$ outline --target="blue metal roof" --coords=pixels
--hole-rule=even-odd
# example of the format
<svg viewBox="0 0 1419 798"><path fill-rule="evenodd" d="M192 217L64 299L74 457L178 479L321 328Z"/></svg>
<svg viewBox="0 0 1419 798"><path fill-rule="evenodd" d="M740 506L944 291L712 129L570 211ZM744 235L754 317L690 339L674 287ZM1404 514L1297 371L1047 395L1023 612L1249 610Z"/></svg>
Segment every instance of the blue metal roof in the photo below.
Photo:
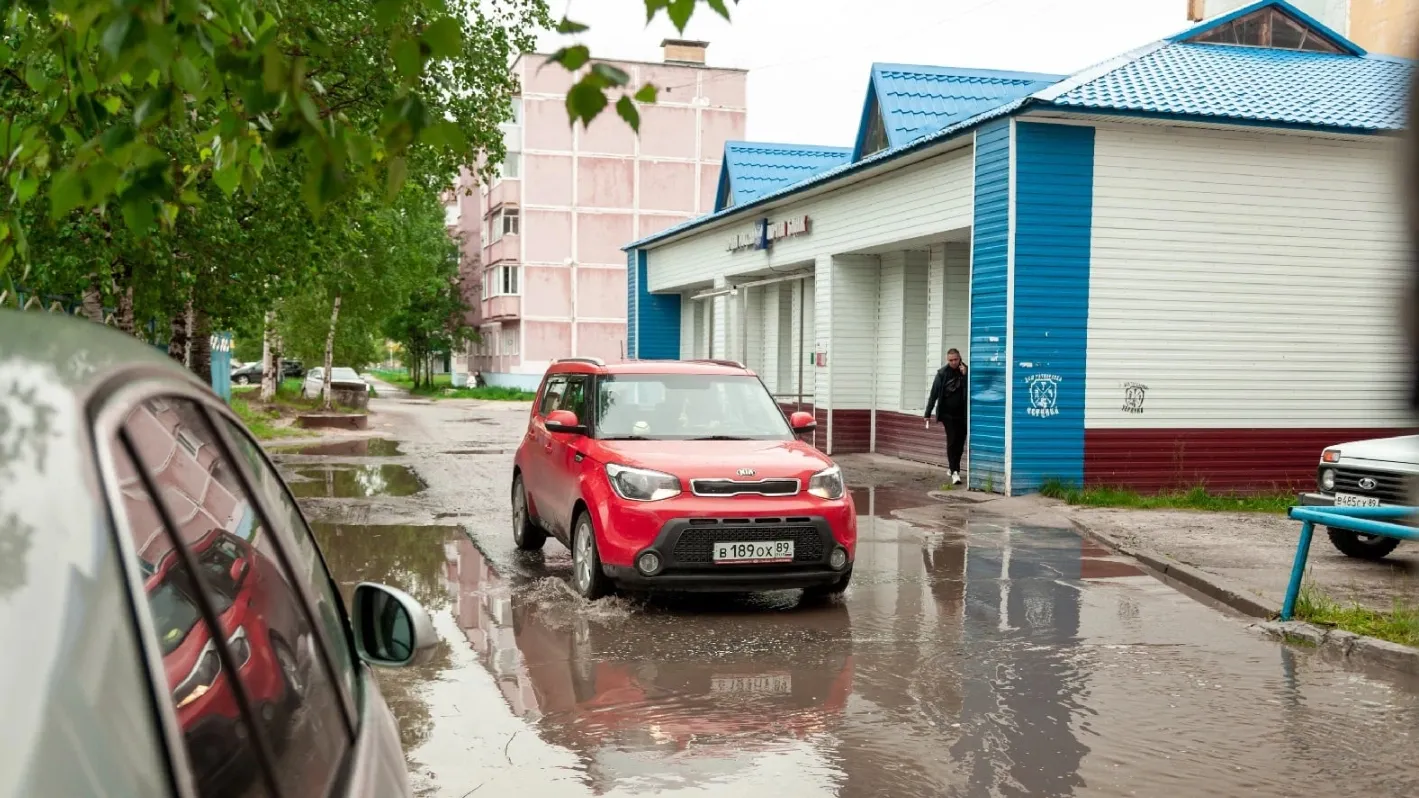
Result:
<svg viewBox="0 0 1419 798"><path fill-rule="evenodd" d="M1369 54L1281 0L1260 0L1241 9L1197 25L1180 34L1124 54L1001 104L980 100L979 110L955 117L942 104L940 112L930 113L926 89L909 90L905 83L890 83L894 96L911 97L903 116L890 116L889 148L756 196L746 204L758 206L830 182L968 132L983 122L1036 107L1262 125L1300 126L1355 134L1403 130L1409 80L1415 61ZM1344 52L1338 54L1223 44L1195 44L1185 41L1212 27L1268 6L1281 8L1333 40ZM648 245L746 209L738 205L696 218L627 245L626 249ZM878 70L926 70L930 68L877 65L864 112L865 121L877 86ZM901 138L913 132L917 137L900 143L890 140L893 127ZM946 120L943 126L926 133L937 118ZM967 71L942 69L942 73L960 74ZM1025 74L994 72L997 76ZM1052 76L1034 75L1044 81Z"/></svg>
<svg viewBox="0 0 1419 798"><path fill-rule="evenodd" d="M1406 121L1407 84L1413 67L1412 61L1263 48L1207 44L1167 43L1128 60L1092 79L1074 81L1040 94L1057 106L1208 117L1247 122L1280 123L1362 131L1402 130Z"/></svg>
<svg viewBox="0 0 1419 798"><path fill-rule="evenodd" d="M861 157L864 140L874 105L879 109L889 146L895 148L932 134L963 120L1006 104L1061 80L1065 76L1006 71L892 64L874 64L853 159Z"/></svg>
<svg viewBox="0 0 1419 798"><path fill-rule="evenodd" d="M742 205L768 193L796 184L813 176L848 162L852 153L852 148L736 141L726 142L715 209L721 211L728 207Z"/></svg>

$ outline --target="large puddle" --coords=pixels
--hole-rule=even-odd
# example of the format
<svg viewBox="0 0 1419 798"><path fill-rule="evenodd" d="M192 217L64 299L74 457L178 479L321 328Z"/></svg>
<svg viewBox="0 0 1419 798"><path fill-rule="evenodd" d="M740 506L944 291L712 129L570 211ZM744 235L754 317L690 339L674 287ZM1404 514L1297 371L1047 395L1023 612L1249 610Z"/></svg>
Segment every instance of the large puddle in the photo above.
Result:
<svg viewBox="0 0 1419 798"><path fill-rule="evenodd" d="M543 795L647 794L872 796L1259 795L1416 795L1419 773L1412 736L1419 725L1419 702L1411 692L1329 665L1317 656L1271 643L1167 587L1071 531L973 521L944 530L908 523L884 508L927 506L906 496L867 494L853 587L840 603L802 603L797 592L587 603L569 593L564 551L519 558L513 577L502 577L458 527L317 526L317 534L342 587L366 579L400 586L430 607L445 645L423 669L380 675L399 722L420 794L458 797L467 793Z"/></svg>
<svg viewBox="0 0 1419 798"><path fill-rule="evenodd" d="M288 470L295 477L287 482L294 496L298 498L361 498L410 496L424 490L426 486L413 470L405 466L382 464L361 465L347 464L331 464L314 466L295 466Z"/></svg>
<svg viewBox="0 0 1419 798"><path fill-rule="evenodd" d="M378 438L367 438L328 443L294 446L279 447L272 450L273 454L288 455L346 457L378 457L397 456L402 454L399 443L393 440Z"/></svg>

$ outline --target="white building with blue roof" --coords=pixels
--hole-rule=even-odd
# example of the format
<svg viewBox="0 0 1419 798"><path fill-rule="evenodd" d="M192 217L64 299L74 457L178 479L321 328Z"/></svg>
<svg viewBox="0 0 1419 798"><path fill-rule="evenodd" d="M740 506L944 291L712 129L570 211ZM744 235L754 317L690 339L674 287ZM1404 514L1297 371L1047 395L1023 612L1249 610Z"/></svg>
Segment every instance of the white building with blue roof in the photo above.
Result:
<svg viewBox="0 0 1419 798"><path fill-rule="evenodd" d="M736 143L738 163L727 154L715 212L630 244L628 354L637 358L733 358L753 367L785 405L812 406L819 418L818 445L831 453L874 452L943 463L945 436L921 423L931 378L948 348L957 347L971 366L968 470L971 487L1018 495L1050 482L1157 488L1274 489L1310 481L1323 446L1406 428L1406 357L1395 324L1408 255L1396 183L1411 61L1372 55L1283 0L1261 0L1068 77L972 69L878 65L873 69L857 140L846 154L793 155L814 148Z"/></svg>

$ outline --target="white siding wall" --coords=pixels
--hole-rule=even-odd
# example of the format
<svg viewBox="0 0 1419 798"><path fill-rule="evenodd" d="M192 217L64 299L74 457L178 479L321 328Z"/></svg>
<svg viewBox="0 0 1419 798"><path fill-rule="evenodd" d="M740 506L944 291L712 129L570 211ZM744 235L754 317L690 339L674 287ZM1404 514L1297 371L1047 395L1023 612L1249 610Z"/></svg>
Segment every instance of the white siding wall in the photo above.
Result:
<svg viewBox="0 0 1419 798"><path fill-rule="evenodd" d="M930 297L928 290L928 257L926 252L915 251L906 253L904 268L902 321L903 339L900 373L900 394L898 404L890 405L879 402L879 408L917 414L924 412L929 387L930 363L927 355L931 344L931 335L928 324Z"/></svg>
<svg viewBox="0 0 1419 798"><path fill-rule="evenodd" d="M695 357L698 328L697 303L692 301L690 293L682 293L681 298L681 322L680 359L689 359Z"/></svg>
<svg viewBox="0 0 1419 798"><path fill-rule="evenodd" d="M699 233L687 239L650 249L648 259L648 284L651 291L679 290L703 281L706 274L738 275L813 263L819 255L855 251L967 227L972 221L972 160L968 147L806 200L765 211L745 215L744 221ZM813 227L809 234L777 241L769 251L749 250L731 254L727 248L731 237L750 228L754 220L766 216L775 220L805 214L811 217Z"/></svg>
<svg viewBox="0 0 1419 798"><path fill-rule="evenodd" d="M820 367L815 358L813 372L815 404L816 408L829 408L833 406L832 377L837 360L832 349L833 333L832 295L836 281L837 271L833 256L820 256L815 263L813 303L813 327L808 327L805 322L805 335L809 329L813 330L814 341L804 343L808 352L828 351L826 364ZM832 450L832 419L829 415L825 439L827 449ZM805 311L808 304L805 297Z"/></svg>
<svg viewBox="0 0 1419 798"><path fill-rule="evenodd" d="M882 255L880 271L877 305L874 309L876 323L876 347L875 360L876 372L868 371L868 382L875 391L875 401L866 406L893 410L901 404L901 386L905 331L904 318L906 266L906 252L896 252Z"/></svg>
<svg viewBox="0 0 1419 798"><path fill-rule="evenodd" d="M764 326L764 294L766 286L741 289L741 298L744 317L741 327L744 339L741 345L742 357L741 361L749 368L757 373L764 372L764 342L766 338Z"/></svg>
<svg viewBox="0 0 1419 798"><path fill-rule="evenodd" d="M1399 172L1393 140L1374 138L1351 140L1163 128L1100 127L1097 132L1088 347L1086 425L1093 428L1356 427L1408 424L1403 402L1408 367L1397 324L1398 299L1405 274L1406 247L1395 177ZM1143 414L1122 411L1126 381L1147 386Z"/></svg>
<svg viewBox="0 0 1419 798"><path fill-rule="evenodd" d="M958 349L964 362L969 362L970 350L970 244L964 243L948 243L945 248L945 312L942 356L936 360L933 372L944 362L944 353L951 348Z"/></svg>
<svg viewBox="0 0 1419 798"><path fill-rule="evenodd" d="M832 341L828 353L832 382L831 409L871 409L876 384L877 334L876 316L879 299L879 258L874 256L838 256L833 258L831 305ZM817 327L822 331L823 323L821 319Z"/></svg>
<svg viewBox="0 0 1419 798"><path fill-rule="evenodd" d="M761 300L762 322L760 347L761 354L761 364L758 372L772 393L781 393L780 366L780 358L782 343L780 339L781 323L781 284L775 283L763 287Z"/></svg>
<svg viewBox="0 0 1419 798"><path fill-rule="evenodd" d="M926 326L928 344L926 352L928 373L933 375L939 364L943 362L945 334L944 329L946 313L946 245L935 245L929 249L927 268L927 294L929 298Z"/></svg>
<svg viewBox="0 0 1419 798"><path fill-rule="evenodd" d="M816 323L817 297L816 278L809 278L801 282L802 288L794 292L790 299L790 322L791 356L805 363L800 370L796 360L791 367L789 382L795 392L801 390L810 401L818 401L814 398L817 387L817 376L816 369L809 360L813 353L818 334Z"/></svg>

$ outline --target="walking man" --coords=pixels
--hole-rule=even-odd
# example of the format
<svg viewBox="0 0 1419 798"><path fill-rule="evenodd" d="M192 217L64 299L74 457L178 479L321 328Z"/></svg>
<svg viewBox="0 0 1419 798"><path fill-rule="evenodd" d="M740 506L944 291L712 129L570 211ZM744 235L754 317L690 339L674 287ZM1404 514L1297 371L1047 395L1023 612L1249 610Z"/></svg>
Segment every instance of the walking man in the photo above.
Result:
<svg viewBox="0 0 1419 798"><path fill-rule="evenodd" d="M960 464L966 441L968 405L967 388L967 366L962 362L958 349L948 349L946 364L936 373L931 389L925 413L926 427L930 427L932 412L936 411L937 420L945 426L947 438L947 450L951 484L960 484Z"/></svg>

